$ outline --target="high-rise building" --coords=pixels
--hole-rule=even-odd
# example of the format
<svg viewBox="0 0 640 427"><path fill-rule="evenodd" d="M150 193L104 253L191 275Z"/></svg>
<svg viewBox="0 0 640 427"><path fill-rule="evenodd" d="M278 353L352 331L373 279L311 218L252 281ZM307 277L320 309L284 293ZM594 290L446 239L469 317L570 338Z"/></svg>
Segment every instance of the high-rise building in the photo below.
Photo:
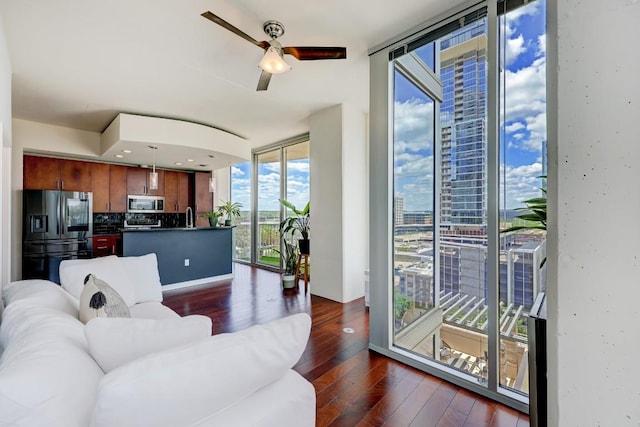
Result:
<svg viewBox="0 0 640 427"><path fill-rule="evenodd" d="M443 99L440 110L441 124L441 222L443 226L485 225L487 220L486 205L486 149L487 145L486 126L486 70L487 66L486 53L487 41L484 29L485 21L481 20L465 27L440 40L441 78L443 86Z"/></svg>
<svg viewBox="0 0 640 427"><path fill-rule="evenodd" d="M404 218L403 214L404 210L404 199L402 195L397 194L394 198L394 209L395 215L394 222L395 220L395 225L400 225L404 224Z"/></svg>

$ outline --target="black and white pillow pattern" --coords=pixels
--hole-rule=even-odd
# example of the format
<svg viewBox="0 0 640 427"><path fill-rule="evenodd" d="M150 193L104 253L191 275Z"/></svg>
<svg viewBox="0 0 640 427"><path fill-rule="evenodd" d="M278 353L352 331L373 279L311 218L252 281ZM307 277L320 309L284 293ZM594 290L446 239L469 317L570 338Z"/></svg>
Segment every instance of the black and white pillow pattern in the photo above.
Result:
<svg viewBox="0 0 640 427"><path fill-rule="evenodd" d="M129 308L120 294L105 282L92 274L88 274L85 278L84 285L79 301L79 318L84 324L96 317L130 317L130 313Z"/></svg>

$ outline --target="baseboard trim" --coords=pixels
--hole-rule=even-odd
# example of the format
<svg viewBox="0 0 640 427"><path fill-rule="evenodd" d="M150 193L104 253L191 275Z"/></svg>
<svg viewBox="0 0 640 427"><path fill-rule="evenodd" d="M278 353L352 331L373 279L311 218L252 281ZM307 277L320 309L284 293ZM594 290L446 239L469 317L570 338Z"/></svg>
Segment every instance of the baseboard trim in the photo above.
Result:
<svg viewBox="0 0 640 427"><path fill-rule="evenodd" d="M234 278L234 273L209 277L187 281L174 283L161 286L162 292L167 291L185 288L196 286L198 285L209 284L222 281L229 280Z"/></svg>

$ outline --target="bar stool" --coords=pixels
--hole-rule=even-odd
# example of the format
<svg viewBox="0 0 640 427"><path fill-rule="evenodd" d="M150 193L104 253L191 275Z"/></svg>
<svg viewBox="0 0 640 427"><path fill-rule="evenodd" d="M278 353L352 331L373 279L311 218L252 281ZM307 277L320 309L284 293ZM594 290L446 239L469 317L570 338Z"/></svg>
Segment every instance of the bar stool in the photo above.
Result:
<svg viewBox="0 0 640 427"><path fill-rule="evenodd" d="M303 278L305 287L305 295L308 289L309 273L309 254L298 254L298 258L297 263L295 277L297 281ZM304 261L304 270L305 271L301 272L301 266ZM300 275L302 272L302 278Z"/></svg>

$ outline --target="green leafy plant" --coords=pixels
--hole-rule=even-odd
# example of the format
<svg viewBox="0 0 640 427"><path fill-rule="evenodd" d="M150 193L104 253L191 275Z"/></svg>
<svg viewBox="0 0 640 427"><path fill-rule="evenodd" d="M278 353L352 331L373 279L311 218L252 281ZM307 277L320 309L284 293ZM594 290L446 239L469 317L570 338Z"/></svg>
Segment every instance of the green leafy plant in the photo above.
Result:
<svg viewBox="0 0 640 427"><path fill-rule="evenodd" d="M518 211L525 211L515 217L527 222L525 224L513 226L501 231L502 233L515 231L535 229L547 231L547 192L545 188L540 189L543 193L543 197L532 198L522 202L527 206L515 209ZM541 268L546 262L546 256L540 264ZM546 180L547 176L544 175L539 177Z"/></svg>
<svg viewBox="0 0 640 427"><path fill-rule="evenodd" d="M286 236L290 232L293 236L296 232L299 232L302 239L308 239L310 231L310 200L302 210L298 209L290 202L284 199L279 199L281 204L292 211L294 215L286 217L280 224L280 231L283 236Z"/></svg>
<svg viewBox="0 0 640 427"><path fill-rule="evenodd" d="M211 226L215 226L218 222L218 220L221 216L219 212L216 210L213 210L209 211L203 212L198 216L204 218L208 218Z"/></svg>
<svg viewBox="0 0 640 427"><path fill-rule="evenodd" d="M242 204L237 202L225 201L221 200L221 205L219 205L217 209L220 216L226 217L226 221L231 221L235 217L239 217L241 214L240 208L242 207Z"/></svg>
<svg viewBox="0 0 640 427"><path fill-rule="evenodd" d="M283 263L283 274L293 275L295 274L297 265L298 251L297 246L283 239L283 252L277 249L275 249L281 256Z"/></svg>

